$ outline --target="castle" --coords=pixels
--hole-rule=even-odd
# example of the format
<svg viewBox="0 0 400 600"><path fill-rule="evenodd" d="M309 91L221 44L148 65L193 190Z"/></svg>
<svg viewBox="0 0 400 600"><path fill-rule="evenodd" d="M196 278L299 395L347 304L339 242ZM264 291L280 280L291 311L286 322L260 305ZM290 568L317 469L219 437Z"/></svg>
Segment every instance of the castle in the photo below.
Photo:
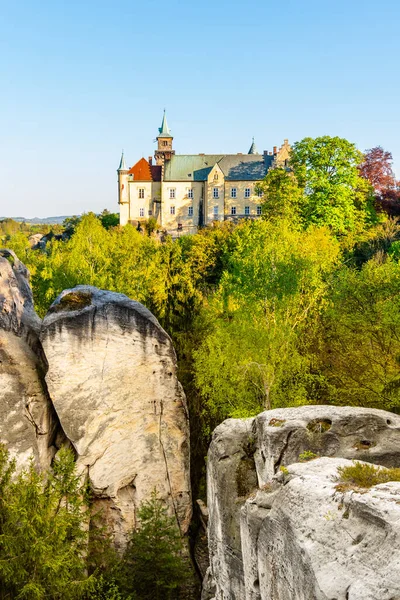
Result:
<svg viewBox="0 0 400 600"><path fill-rule="evenodd" d="M165 111L157 140L157 149L154 156L155 160L142 158L132 168L127 168L123 152L118 170L118 182L120 213L120 225L130 222L136 223L152 217L156 218L160 228L175 236L181 233L195 233L198 227L222 220L244 218L254 218L261 215L260 195L256 187L273 165L286 165L289 157L290 147L287 139L280 148L274 147L272 152L258 153L254 140L247 154L218 154L176 155L173 149L173 137L169 129Z"/></svg>

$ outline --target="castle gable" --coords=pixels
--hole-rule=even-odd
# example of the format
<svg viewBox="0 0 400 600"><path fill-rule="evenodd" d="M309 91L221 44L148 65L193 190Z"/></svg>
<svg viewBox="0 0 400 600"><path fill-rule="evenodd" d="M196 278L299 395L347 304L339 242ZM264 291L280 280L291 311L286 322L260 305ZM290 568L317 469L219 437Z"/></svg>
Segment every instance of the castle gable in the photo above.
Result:
<svg viewBox="0 0 400 600"><path fill-rule="evenodd" d="M133 179L136 181L153 181L153 177L152 173L151 168L148 162L145 158L141 158L128 172L129 175L133 175Z"/></svg>

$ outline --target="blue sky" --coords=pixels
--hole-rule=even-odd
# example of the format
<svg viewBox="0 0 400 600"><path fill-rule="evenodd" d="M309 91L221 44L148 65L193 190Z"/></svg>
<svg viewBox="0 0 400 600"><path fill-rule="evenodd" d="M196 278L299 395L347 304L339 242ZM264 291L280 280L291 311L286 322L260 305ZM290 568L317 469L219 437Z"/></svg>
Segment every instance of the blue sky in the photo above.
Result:
<svg viewBox="0 0 400 600"><path fill-rule="evenodd" d="M23 1L16 3L0 1L0 131L0 216L41 216L77 214L87 211L118 210L116 172L122 147L129 165L154 153L154 140L165 106L177 153L247 152L254 134L259 151L281 144L284 138L295 141L307 136L338 135L354 141L361 150L379 145L392 152L397 173L400 177L400 112L399 108L400 6L399 0L337 0L333 3L314 0L195 1L149 0L119 4L105 0Z"/></svg>

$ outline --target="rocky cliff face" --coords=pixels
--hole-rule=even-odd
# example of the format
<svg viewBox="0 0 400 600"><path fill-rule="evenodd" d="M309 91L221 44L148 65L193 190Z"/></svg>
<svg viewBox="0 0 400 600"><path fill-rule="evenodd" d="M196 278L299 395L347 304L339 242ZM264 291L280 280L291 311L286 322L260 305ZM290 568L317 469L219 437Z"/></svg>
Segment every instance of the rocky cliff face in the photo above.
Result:
<svg viewBox="0 0 400 600"><path fill-rule="evenodd" d="M215 430L208 457L208 490L210 567L204 598L211 597L208 590L215 584L215 600L389 600L400 596L400 557L392 555L390 548L398 548L400 543L400 483L381 485L364 494L352 492L340 493L336 491L334 479L338 466L347 462L334 458L356 459L386 466L400 466L400 417L384 411L364 409L321 406L268 411L253 419L226 421ZM308 450L323 458L299 465L299 455ZM288 469L286 474L279 469L282 465Z"/></svg>
<svg viewBox="0 0 400 600"><path fill-rule="evenodd" d="M12 252L1 250L0 255L0 442L5 443L21 469L34 454L38 468L47 468L61 444L71 444L76 453L78 467L89 479L97 503L113 530L117 546L123 547L129 530L135 525L137 508L142 501L149 498L154 487L166 502L182 533L187 531L191 516L191 504L189 466L189 427L185 395L176 375L176 357L170 338L147 309L123 295L82 286L63 292L53 305L42 323L34 311L28 271Z"/></svg>
<svg viewBox="0 0 400 600"><path fill-rule="evenodd" d="M79 285L76 289L64 291L54 303L44 320L41 333L41 340L49 364L46 380L49 392L66 435L76 450L78 467L85 469L98 501L112 522L118 544L123 544L125 533L135 525L136 510L140 503L149 497L154 487L170 507L182 532L187 532L191 516L191 504L189 474L189 442L188 419L185 395L176 376L176 357L170 338L147 309L123 295Z"/></svg>
<svg viewBox="0 0 400 600"><path fill-rule="evenodd" d="M33 455L38 468L48 468L57 449L55 445L60 439L58 421L47 393L44 377L46 362L39 339L39 334L41 323L34 310L31 290L29 284L29 272L12 251L0 250L0 442L5 444L16 461L19 469L26 465L29 457Z"/></svg>

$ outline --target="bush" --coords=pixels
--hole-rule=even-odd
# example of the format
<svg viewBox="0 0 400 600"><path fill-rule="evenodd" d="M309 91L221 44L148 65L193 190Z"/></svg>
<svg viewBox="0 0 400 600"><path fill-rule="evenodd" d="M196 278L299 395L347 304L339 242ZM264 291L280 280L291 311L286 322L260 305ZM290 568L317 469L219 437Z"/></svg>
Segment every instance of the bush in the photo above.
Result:
<svg viewBox="0 0 400 600"><path fill-rule="evenodd" d="M307 462L315 459L318 458L318 455L311 451L305 451L299 455L299 461L302 462Z"/></svg>
<svg viewBox="0 0 400 600"><path fill-rule="evenodd" d="M376 485L393 481L400 481L400 468L386 468L356 461L354 461L352 466L338 468L339 478L339 482L336 488L339 491L346 491L350 489L361 488L370 488Z"/></svg>

